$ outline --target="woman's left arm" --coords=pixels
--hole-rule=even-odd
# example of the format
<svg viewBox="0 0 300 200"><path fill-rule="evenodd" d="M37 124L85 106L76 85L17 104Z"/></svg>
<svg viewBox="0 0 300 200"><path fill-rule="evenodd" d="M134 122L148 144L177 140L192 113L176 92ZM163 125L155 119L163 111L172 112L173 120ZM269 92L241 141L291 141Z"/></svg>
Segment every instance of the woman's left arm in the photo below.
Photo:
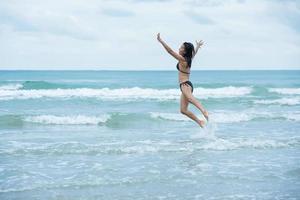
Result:
<svg viewBox="0 0 300 200"><path fill-rule="evenodd" d="M163 46L169 54L173 56L173 57L179 61L185 61L185 58L174 51L160 38L160 33L157 34L157 39Z"/></svg>
<svg viewBox="0 0 300 200"><path fill-rule="evenodd" d="M197 53L199 49L204 43L201 39L199 42L196 40L196 48L194 52L193 51L192 60Z"/></svg>

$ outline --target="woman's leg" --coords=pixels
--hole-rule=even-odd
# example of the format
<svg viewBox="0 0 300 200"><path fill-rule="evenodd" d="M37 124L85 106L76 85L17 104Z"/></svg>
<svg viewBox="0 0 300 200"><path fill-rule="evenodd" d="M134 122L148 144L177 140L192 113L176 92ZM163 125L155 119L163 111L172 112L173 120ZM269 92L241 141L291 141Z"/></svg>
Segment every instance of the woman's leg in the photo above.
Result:
<svg viewBox="0 0 300 200"><path fill-rule="evenodd" d="M187 84L183 84L181 87L182 93L188 101L189 102L196 106L202 113L208 122L208 113L202 105L193 95L191 91L191 87Z"/></svg>
<svg viewBox="0 0 300 200"><path fill-rule="evenodd" d="M203 120L199 120L192 112L188 110L188 105L189 103L185 96L182 94L181 93L180 108L180 112L183 114L187 116L193 120L203 128L205 123Z"/></svg>

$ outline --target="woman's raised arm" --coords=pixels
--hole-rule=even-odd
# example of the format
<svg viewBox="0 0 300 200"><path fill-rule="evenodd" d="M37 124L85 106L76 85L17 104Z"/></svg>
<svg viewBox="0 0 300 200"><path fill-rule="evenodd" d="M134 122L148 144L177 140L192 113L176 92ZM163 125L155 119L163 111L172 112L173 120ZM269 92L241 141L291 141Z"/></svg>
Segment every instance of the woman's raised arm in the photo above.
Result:
<svg viewBox="0 0 300 200"><path fill-rule="evenodd" d="M205 43L201 40L198 42L196 39L196 45L195 52L193 54L192 58L194 58L194 57L197 53L199 48Z"/></svg>
<svg viewBox="0 0 300 200"><path fill-rule="evenodd" d="M159 32L157 35L157 39L163 46L169 54L173 56L173 57L179 61L185 61L185 58L179 54L177 53L173 50L161 39L160 34Z"/></svg>

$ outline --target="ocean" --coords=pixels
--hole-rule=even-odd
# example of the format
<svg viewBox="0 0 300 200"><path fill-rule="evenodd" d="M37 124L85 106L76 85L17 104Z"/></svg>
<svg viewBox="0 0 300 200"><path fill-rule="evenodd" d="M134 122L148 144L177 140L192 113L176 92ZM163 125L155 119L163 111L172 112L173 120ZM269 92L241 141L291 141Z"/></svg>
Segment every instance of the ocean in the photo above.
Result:
<svg viewBox="0 0 300 200"><path fill-rule="evenodd" d="M196 123L180 113L180 90L178 86L178 73L174 71L12 71L0 71L0 200L19 199L25 200L40 199L80 199L84 200L99 199L111 200L122 199L134 200L157 199L166 199L245 200L300 199L300 70L192 71L190 79L194 86L194 95L210 113L210 121L203 130ZM200 118L205 119L191 103L188 108Z"/></svg>

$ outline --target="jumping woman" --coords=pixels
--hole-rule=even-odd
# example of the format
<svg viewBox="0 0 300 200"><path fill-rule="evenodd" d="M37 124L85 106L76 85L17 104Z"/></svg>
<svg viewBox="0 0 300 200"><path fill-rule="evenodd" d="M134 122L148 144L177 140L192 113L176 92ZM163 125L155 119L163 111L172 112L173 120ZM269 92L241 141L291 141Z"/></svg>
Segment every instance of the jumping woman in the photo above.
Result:
<svg viewBox="0 0 300 200"><path fill-rule="evenodd" d="M200 102L193 96L193 86L189 79L191 68L192 61L198 50L203 44L202 40L198 42L196 40L196 51L194 48L193 44L188 42L184 42L180 47L178 53L171 49L161 38L159 32L157 35L157 39L163 46L169 54L178 60L177 66L179 81L179 86L181 91L180 108L180 112L193 120L203 128L205 123L205 121L198 119L196 115L187 109L190 102L199 109L202 113L208 122L208 112L204 108Z"/></svg>

